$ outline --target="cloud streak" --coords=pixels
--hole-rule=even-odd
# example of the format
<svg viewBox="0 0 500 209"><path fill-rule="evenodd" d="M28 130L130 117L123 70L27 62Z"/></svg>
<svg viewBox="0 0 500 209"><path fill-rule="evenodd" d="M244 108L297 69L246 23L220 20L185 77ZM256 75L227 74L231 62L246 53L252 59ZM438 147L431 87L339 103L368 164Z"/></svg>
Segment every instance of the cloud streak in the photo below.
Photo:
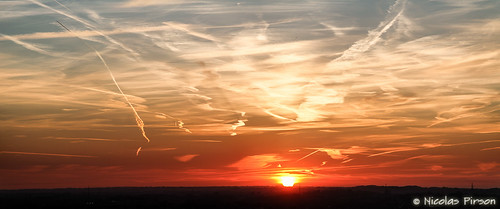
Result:
<svg viewBox="0 0 500 209"><path fill-rule="evenodd" d="M135 108L131 103L128 98L122 90L117 82L113 73L106 62L102 56L96 49L85 43L83 39L82 38L83 43L88 47L94 51L103 64L107 70L115 85L118 90L123 97L134 113L135 118L137 125L140 130L142 135L146 140L149 144L150 140L149 138L148 138L144 129L144 123L143 121L137 112ZM62 23L58 22L61 26L69 32L72 32L68 28L63 25ZM138 155L138 152L139 154L141 148L139 148L136 154ZM76 37L81 38L79 37L75 34Z"/></svg>
<svg viewBox="0 0 500 209"><path fill-rule="evenodd" d="M117 45L135 56L139 55L133 50L123 44L119 42L107 35L103 33L102 33L98 30L92 24L85 20L76 16L59 10L42 3L36 0L29 0L33 3L44 8L48 9L61 15L65 16L83 24L88 28L91 29L95 32L102 36L112 43Z"/></svg>
<svg viewBox="0 0 500 209"><path fill-rule="evenodd" d="M368 50L378 42L383 34L387 32L395 23L398 19L403 13L405 8L406 0L396 0L394 4L390 7L389 13L386 20L380 23L378 27L368 32L368 36L365 38L356 42L350 47L345 51L343 52L341 56L337 58L330 63L329 64L331 65L337 62L347 61L355 58Z"/></svg>
<svg viewBox="0 0 500 209"><path fill-rule="evenodd" d="M105 30L98 32L94 30L72 30L72 32L63 31L61 32L40 32L29 34L22 34L10 36L10 38L14 38L18 40L32 40L51 39L66 38L70 38L75 37L75 33L80 37L95 37L104 35L109 36L111 35L130 34L148 32L163 31L171 29L171 26L166 25L164 26L155 26L133 27L123 28L111 30ZM0 40L11 40L6 37L2 37Z"/></svg>
<svg viewBox="0 0 500 209"><path fill-rule="evenodd" d="M15 37L3 34L0 34L3 38L3 40L9 40L29 50L42 54L50 56L58 56L58 55L52 52L47 51L43 49L35 44L33 44L22 41L19 39Z"/></svg>
<svg viewBox="0 0 500 209"><path fill-rule="evenodd" d="M30 152L26 152L8 151L0 151L0 154L12 154L29 155L47 156L60 157L68 157L85 158L93 158L97 156L81 155L66 154L48 153L44 153Z"/></svg>

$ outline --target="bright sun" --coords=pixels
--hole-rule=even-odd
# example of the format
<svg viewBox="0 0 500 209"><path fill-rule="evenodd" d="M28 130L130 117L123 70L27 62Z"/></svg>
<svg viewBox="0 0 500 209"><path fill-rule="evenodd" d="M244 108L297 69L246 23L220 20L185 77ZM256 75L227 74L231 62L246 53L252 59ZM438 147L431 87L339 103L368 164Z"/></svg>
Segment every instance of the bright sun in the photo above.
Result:
<svg viewBox="0 0 500 209"><path fill-rule="evenodd" d="M293 187L293 186L295 183L295 177L289 176L284 176L282 177L281 178L281 184L282 182L283 186L288 187Z"/></svg>

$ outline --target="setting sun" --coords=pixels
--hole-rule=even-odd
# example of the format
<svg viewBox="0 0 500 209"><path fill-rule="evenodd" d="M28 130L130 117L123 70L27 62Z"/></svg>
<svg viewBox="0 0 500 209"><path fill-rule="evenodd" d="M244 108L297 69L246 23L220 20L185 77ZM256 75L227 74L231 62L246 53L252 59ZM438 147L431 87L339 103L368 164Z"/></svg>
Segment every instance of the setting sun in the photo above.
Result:
<svg viewBox="0 0 500 209"><path fill-rule="evenodd" d="M288 187L293 187L293 186L295 183L295 177L288 176L284 176L282 177L281 178L281 184L282 182L283 186Z"/></svg>

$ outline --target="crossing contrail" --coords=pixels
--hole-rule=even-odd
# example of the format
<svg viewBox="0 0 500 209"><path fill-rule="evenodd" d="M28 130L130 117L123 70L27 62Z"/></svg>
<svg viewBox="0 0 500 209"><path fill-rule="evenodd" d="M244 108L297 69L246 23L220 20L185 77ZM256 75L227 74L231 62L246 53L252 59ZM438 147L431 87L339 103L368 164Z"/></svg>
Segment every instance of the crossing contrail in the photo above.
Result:
<svg viewBox="0 0 500 209"><path fill-rule="evenodd" d="M61 15L65 16L83 24L88 28L97 33L112 43L117 45L123 49L129 52L136 58L137 58L138 54L133 50L129 48L123 44L117 41L111 37L103 33L98 30L90 23L82 19L77 16L72 15L60 10L54 8L40 2L36 0L29 0L33 3L44 8L48 9ZM59 2L55 2L67 9L67 10L71 11L73 11ZM83 38L78 37L81 39Z"/></svg>
<svg viewBox="0 0 500 209"><path fill-rule="evenodd" d="M150 140L149 138L148 138L144 129L144 123L143 121L137 112L135 108L131 103L126 95L122 90L119 85L115 78L113 73L100 53L93 47L89 45L82 39L76 34L75 34L60 22L58 20L57 23L61 25L63 28L72 33L78 38L83 41L84 44L95 52L105 67L108 71L115 85L129 106L130 106L134 113L135 118L137 125L141 132L143 136L147 141L149 144Z"/></svg>

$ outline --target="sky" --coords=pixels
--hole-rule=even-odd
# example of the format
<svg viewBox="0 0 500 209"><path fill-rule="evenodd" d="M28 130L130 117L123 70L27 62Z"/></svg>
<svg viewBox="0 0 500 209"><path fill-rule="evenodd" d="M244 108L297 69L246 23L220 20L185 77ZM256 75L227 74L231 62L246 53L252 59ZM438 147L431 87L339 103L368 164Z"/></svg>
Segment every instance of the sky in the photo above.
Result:
<svg viewBox="0 0 500 209"><path fill-rule="evenodd" d="M465 187L500 188L500 0L308 0L244 1L222 0L195 1L179 0L136 0L114 1L39 0L7 1L0 1L0 189L137 186L277 186L280 176L294 176L302 186L407 185Z"/></svg>

